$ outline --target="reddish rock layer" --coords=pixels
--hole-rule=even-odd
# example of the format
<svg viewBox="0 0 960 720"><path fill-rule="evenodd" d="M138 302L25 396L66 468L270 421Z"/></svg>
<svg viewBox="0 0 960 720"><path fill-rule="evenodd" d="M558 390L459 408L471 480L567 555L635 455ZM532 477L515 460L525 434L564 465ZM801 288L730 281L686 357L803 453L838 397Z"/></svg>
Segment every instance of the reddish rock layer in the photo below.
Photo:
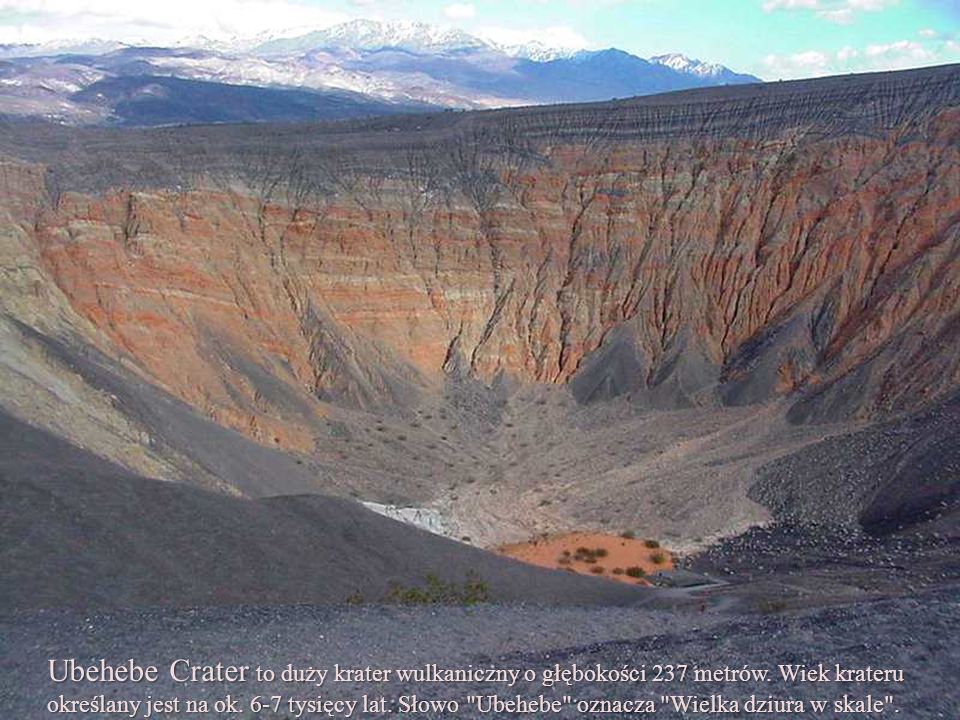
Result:
<svg viewBox="0 0 960 720"><path fill-rule="evenodd" d="M398 180L369 180L323 198L304 199L276 190L112 191L101 197L67 192L49 203L36 167L4 165L3 183L17 187L0 204L39 252L45 270L78 312L149 376L213 418L265 442L305 449L312 447L311 424L323 411L313 396L374 407L438 387L455 367L488 380L501 371L528 382L571 383L583 401L626 392L661 403L758 402L801 390L808 395L857 382L858 392L840 411L868 416L918 405L958 386L960 366L955 348L960 304L960 112L954 108L925 123L874 137L854 136L815 140L793 131L773 140L689 139L673 142L630 142L602 149L566 144L539 147L540 163L503 164L473 192L444 193Z"/></svg>

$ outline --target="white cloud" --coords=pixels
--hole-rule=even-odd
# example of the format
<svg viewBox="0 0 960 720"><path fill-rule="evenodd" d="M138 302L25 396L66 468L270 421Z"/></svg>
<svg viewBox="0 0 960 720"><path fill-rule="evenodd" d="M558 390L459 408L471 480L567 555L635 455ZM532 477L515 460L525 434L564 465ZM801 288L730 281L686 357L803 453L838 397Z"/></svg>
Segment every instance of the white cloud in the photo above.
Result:
<svg viewBox="0 0 960 720"><path fill-rule="evenodd" d="M255 34L264 30L292 27L325 27L348 18L342 13L332 12L300 0L164 0L157 2L131 2L127 0L0 0L0 12L12 16L0 28L0 37L9 42L39 42L63 38L74 39L96 37L113 40L167 42L176 40L186 35L203 34L214 37Z"/></svg>
<svg viewBox="0 0 960 720"><path fill-rule="evenodd" d="M763 61L767 70L766 77L770 79L788 79L858 72L904 69L960 61L960 43L949 40L926 43L905 39L885 44L872 44L862 48L846 46L836 51L827 52L815 50L788 55L769 54Z"/></svg>
<svg viewBox="0 0 960 720"><path fill-rule="evenodd" d="M762 7L765 12L786 11L811 11L818 17L827 21L838 24L849 24L854 21L858 13L869 12L878 12L897 4L900 0L763 0Z"/></svg>
<svg viewBox="0 0 960 720"><path fill-rule="evenodd" d="M894 43L869 45L865 50L865 55L872 58L880 57L911 58L918 60L925 60L932 57L932 53L919 43L914 41L906 40L901 40Z"/></svg>
<svg viewBox="0 0 960 720"><path fill-rule="evenodd" d="M818 0L766 0L762 6L765 12L772 12L777 10L810 9L814 9L818 7Z"/></svg>
<svg viewBox="0 0 960 720"><path fill-rule="evenodd" d="M444 13L446 17L456 20L461 20L474 18L476 14L476 9L473 4L465 3L454 3L444 8Z"/></svg>
<svg viewBox="0 0 960 720"><path fill-rule="evenodd" d="M844 0L846 5L853 10L870 11L879 11L891 6L898 4L899 0Z"/></svg>
<svg viewBox="0 0 960 720"><path fill-rule="evenodd" d="M788 55L769 55L764 58L764 63L768 69L767 76L773 78L788 78L822 76L829 73L829 68L831 57L825 52L812 50Z"/></svg>
<svg viewBox="0 0 960 720"><path fill-rule="evenodd" d="M588 48L591 43L577 30L568 26L554 26L542 28L523 29L492 26L478 28L477 34L498 44L508 46L515 46L530 43L539 43L548 47L576 50Z"/></svg>
<svg viewBox="0 0 960 720"><path fill-rule="evenodd" d="M849 8L844 8L840 9L818 11L817 16L830 22L843 25L851 24L854 19L854 11Z"/></svg>
<svg viewBox="0 0 960 720"><path fill-rule="evenodd" d="M841 63L845 63L855 58L859 57L860 54L858 50L849 46L845 46L835 53L837 58Z"/></svg>

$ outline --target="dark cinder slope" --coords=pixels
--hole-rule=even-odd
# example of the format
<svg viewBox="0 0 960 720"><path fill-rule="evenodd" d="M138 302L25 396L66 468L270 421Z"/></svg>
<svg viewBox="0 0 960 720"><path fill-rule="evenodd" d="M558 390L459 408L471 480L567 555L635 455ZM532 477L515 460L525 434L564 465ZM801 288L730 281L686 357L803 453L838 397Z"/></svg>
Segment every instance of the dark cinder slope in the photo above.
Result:
<svg viewBox="0 0 960 720"><path fill-rule="evenodd" d="M353 502L319 495L279 497L255 501L238 499L181 485L142 478L4 414L0 415L0 574L0 612L51 606L96 606L339 603L358 590L367 600L381 599L390 581L419 586L429 572L452 581L463 581L472 570L488 583L495 601L583 603L624 603L644 600L643 591L552 571L542 571L441 538L372 513Z"/></svg>
<svg viewBox="0 0 960 720"><path fill-rule="evenodd" d="M916 126L944 109L960 104L960 64L933 68L694 89L606 102L544 106L465 113L446 112L315 123L212 125L146 129L69 128L50 124L0 121L0 153L48 165L59 187L93 192L110 187L152 187L185 184L198 173L235 173L248 152L287 154L295 147L298 157L328 164L332 155L345 166L377 176L402 172L411 150L427 150L438 157L465 142L490 157L529 154L531 142L583 142L602 150L612 142L734 138L748 140L772 139L789 130L809 140L847 135L877 136L901 126Z"/></svg>
<svg viewBox="0 0 960 720"><path fill-rule="evenodd" d="M52 362L60 373L76 373L92 388L111 397L114 406L148 435L150 448L168 461L189 484L254 498L258 497L318 492L329 479L330 469L317 462L294 457L277 449L263 446L198 414L190 406L134 374L93 347L73 340L53 338L18 322L23 342L35 343L47 361Z"/></svg>
<svg viewBox="0 0 960 720"><path fill-rule="evenodd" d="M923 412L896 419L853 433L830 438L777 461L760 470L758 480L749 493L750 497L771 509L778 520L805 524L858 526L872 534L884 534L913 527L926 521L939 520L939 527L960 526L960 397L956 395L946 401Z"/></svg>

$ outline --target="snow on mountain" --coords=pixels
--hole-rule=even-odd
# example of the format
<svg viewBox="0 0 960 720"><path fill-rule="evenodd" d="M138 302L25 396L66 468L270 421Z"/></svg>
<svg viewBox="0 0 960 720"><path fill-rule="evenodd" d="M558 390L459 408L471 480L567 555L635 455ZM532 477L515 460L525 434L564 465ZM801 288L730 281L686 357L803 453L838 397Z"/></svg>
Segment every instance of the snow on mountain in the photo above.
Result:
<svg viewBox="0 0 960 720"><path fill-rule="evenodd" d="M397 49L417 54L439 55L478 52L495 52L511 57L543 62L574 56L578 50L552 47L538 41L511 45L472 35L461 30L440 27L420 22L384 22L369 20L355 20L328 28L299 34L294 31L287 31L258 43L251 43L247 46L258 55L273 56L306 52L316 49L335 49L349 51L372 52L380 50Z"/></svg>
<svg viewBox="0 0 960 720"><path fill-rule="evenodd" d="M419 22L383 22L367 20L356 20L297 36L271 40L253 48L253 52L260 55L282 55L318 49L335 49L359 51L373 51L385 49L398 49L419 54L438 54L486 49L490 46L483 41L460 30L443 28Z"/></svg>
<svg viewBox="0 0 960 720"><path fill-rule="evenodd" d="M151 64L156 75L250 86L298 88L316 90L344 90L395 103L417 103L442 107L485 108L523 104L523 100L499 97L488 93L468 92L452 83L423 73L409 72L372 71L344 66L335 54L322 51L316 51L300 56L259 57L248 55L199 54L190 56L176 55L151 58Z"/></svg>
<svg viewBox="0 0 960 720"><path fill-rule="evenodd" d="M537 41L533 41L520 45L499 45L490 41L490 46L511 57L520 58L538 62L545 62L572 57L581 51L572 49L551 47Z"/></svg>
<svg viewBox="0 0 960 720"><path fill-rule="evenodd" d="M89 87L96 83L110 90L117 99L155 77L165 79L160 84L186 107L199 97L247 97L228 85L262 89L261 98L291 108L304 108L305 119L319 106L306 93L344 93L368 103L371 112L394 108L486 108L545 103L585 102L723 84L757 82L757 78L677 54L662 55L646 60L621 50L575 50L551 47L537 40L517 46L475 36L460 30L420 23L357 20L325 28L294 28L243 37L194 36L169 47L117 43L99 40L50 43L43 45L0 45L4 67L0 69L0 114L52 114L35 108L52 104L67 107L83 122L88 115ZM171 104L162 122L180 121ZM206 91L188 83L210 83Z"/></svg>
<svg viewBox="0 0 960 720"><path fill-rule="evenodd" d="M716 84L729 84L760 81L752 75L738 73L720 64L705 62L677 53L656 56L650 58L650 62L668 67L678 72L710 81Z"/></svg>
<svg viewBox="0 0 960 720"><path fill-rule="evenodd" d="M673 53L669 54L660 55L650 58L650 62L666 66L680 72L691 74L701 77L708 78L715 78L721 75L728 69L721 65L708 63L695 59L690 58L683 54Z"/></svg>

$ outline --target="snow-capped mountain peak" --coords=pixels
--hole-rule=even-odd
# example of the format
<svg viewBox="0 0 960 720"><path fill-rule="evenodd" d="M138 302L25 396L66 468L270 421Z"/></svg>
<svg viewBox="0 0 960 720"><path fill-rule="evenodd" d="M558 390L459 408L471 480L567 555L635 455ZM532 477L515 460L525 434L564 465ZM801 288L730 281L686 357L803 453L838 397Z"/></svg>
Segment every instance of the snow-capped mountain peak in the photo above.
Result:
<svg viewBox="0 0 960 720"><path fill-rule="evenodd" d="M729 70L720 64L708 63L692 58L680 53L672 53L655 56L650 58L650 62L668 67L677 71L705 78L716 78Z"/></svg>
<svg viewBox="0 0 960 720"><path fill-rule="evenodd" d="M545 62L572 57L580 51L576 49L552 47L537 41L532 41L521 45L501 45L491 42L489 44L508 56L530 60L537 62Z"/></svg>
<svg viewBox="0 0 960 720"><path fill-rule="evenodd" d="M373 51L385 49L398 49L420 54L443 54L456 51L485 49L489 47L488 43L460 30L440 27L420 22L386 22L359 19L294 37L278 38L255 47L254 52L263 55L277 55L308 51L316 49L343 49L357 51Z"/></svg>

